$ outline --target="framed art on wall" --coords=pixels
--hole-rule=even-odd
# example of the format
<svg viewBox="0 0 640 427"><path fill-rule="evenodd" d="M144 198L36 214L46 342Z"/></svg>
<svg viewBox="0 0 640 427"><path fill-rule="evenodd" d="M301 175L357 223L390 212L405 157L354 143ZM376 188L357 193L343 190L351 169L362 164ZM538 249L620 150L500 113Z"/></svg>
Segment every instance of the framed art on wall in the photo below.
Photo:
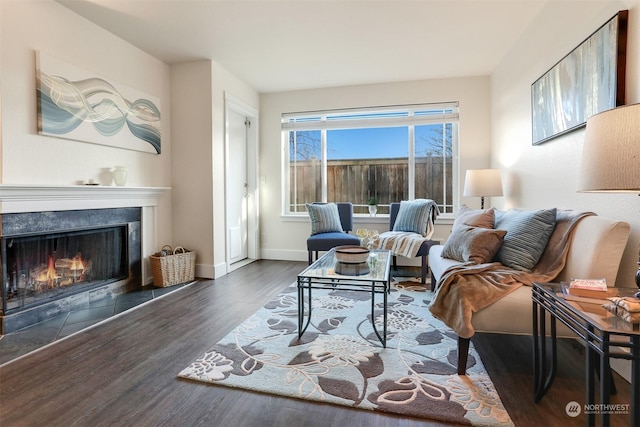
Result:
<svg viewBox="0 0 640 427"><path fill-rule="evenodd" d="M628 11L624 10L615 15L531 85L532 115L532 144L537 145L584 126L588 118L594 114L623 105L625 101L625 78Z"/></svg>
<svg viewBox="0 0 640 427"><path fill-rule="evenodd" d="M126 86L111 82L44 53L36 52L38 121L38 134L138 151L161 154L161 122L160 103L158 99Z"/></svg>

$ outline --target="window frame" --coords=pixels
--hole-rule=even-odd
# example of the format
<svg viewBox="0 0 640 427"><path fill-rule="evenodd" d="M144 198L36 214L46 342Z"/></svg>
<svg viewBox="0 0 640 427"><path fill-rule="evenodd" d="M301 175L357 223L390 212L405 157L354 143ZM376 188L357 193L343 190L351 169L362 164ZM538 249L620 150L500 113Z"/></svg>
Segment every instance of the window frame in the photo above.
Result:
<svg viewBox="0 0 640 427"><path fill-rule="evenodd" d="M306 212L291 212L290 190L291 186L290 171L291 164L289 140L289 131L321 131L320 155L322 192L322 201L327 202L327 131L337 129L353 129L391 127L408 127L408 199L415 199L415 126L451 123L453 135L452 146L451 212L441 215L446 218L454 215L459 198L457 187L457 176L459 168L459 102L452 102L417 104L326 110L291 113L283 113L281 117L282 161L282 181L281 185L282 197L281 215L286 218L307 217ZM444 204L447 199L446 180L444 186ZM356 218L369 216L364 214L355 214ZM377 215L385 219L388 214ZM379 117L374 118L365 116L378 115ZM446 163L443 172L446 177Z"/></svg>

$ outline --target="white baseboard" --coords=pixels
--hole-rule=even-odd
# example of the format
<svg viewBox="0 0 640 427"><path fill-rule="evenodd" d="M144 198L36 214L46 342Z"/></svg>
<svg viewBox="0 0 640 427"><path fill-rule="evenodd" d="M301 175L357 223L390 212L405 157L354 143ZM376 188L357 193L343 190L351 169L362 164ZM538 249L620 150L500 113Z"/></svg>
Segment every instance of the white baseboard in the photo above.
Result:
<svg viewBox="0 0 640 427"><path fill-rule="evenodd" d="M261 259L277 260L292 261L308 261L308 254L306 250L291 250L269 249L261 249Z"/></svg>
<svg viewBox="0 0 640 427"><path fill-rule="evenodd" d="M200 278L209 279L216 279L224 276L229 273L226 263L220 263L215 265L205 264L196 264L196 277Z"/></svg>
<svg viewBox="0 0 640 427"><path fill-rule="evenodd" d="M213 278L215 279L223 276L227 274L228 273L227 268L227 264L225 263L219 263L214 266L214 273Z"/></svg>

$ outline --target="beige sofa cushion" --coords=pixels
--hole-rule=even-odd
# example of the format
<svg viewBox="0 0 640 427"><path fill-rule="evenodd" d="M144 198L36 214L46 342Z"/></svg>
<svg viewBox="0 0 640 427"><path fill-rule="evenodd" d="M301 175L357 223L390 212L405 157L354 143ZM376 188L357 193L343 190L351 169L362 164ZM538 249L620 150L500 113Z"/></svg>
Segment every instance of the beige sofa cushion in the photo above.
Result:
<svg viewBox="0 0 640 427"><path fill-rule="evenodd" d="M439 279L443 275L444 271L450 267L461 264L461 261L454 260L449 258L442 257L442 253L445 245L437 245L431 247L429 253L429 267L434 278Z"/></svg>
<svg viewBox="0 0 640 427"><path fill-rule="evenodd" d="M502 298L493 304L475 313L472 318L472 324L476 332L484 332L523 335L533 335L531 287L527 286L521 286L516 290ZM575 334L561 322L556 322L556 333L558 337L575 338ZM547 334L550 334L550 322L547 322Z"/></svg>
<svg viewBox="0 0 640 427"><path fill-rule="evenodd" d="M612 220L608 218L599 216L590 216L581 220L576 231L573 236L566 264L556 281L569 281L574 278L578 279L591 278L605 278L608 286L613 287L616 283L616 279L622 254L626 246L631 226L625 222Z"/></svg>

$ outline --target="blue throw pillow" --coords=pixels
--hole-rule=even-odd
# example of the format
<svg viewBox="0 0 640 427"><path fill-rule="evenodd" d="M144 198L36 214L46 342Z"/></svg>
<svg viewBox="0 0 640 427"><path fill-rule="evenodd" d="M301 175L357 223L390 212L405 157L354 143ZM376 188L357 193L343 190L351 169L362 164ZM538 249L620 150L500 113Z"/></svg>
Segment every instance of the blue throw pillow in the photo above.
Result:
<svg viewBox="0 0 640 427"><path fill-rule="evenodd" d="M414 232L426 236L429 219L429 215L431 214L431 208L433 201L425 199L417 199L412 201L401 201L399 209L393 229L393 231Z"/></svg>
<svg viewBox="0 0 640 427"><path fill-rule="evenodd" d="M507 267L523 271L530 271L537 264L545 249L556 224L556 208L551 209L531 211L527 210L510 209L509 211L496 215L496 229L507 231L502 246L498 252L495 259Z"/></svg>
<svg viewBox="0 0 640 427"><path fill-rule="evenodd" d="M319 204L306 203L306 207L310 217L312 229L311 233L312 235L330 232L344 232L341 223L337 206L335 203Z"/></svg>

